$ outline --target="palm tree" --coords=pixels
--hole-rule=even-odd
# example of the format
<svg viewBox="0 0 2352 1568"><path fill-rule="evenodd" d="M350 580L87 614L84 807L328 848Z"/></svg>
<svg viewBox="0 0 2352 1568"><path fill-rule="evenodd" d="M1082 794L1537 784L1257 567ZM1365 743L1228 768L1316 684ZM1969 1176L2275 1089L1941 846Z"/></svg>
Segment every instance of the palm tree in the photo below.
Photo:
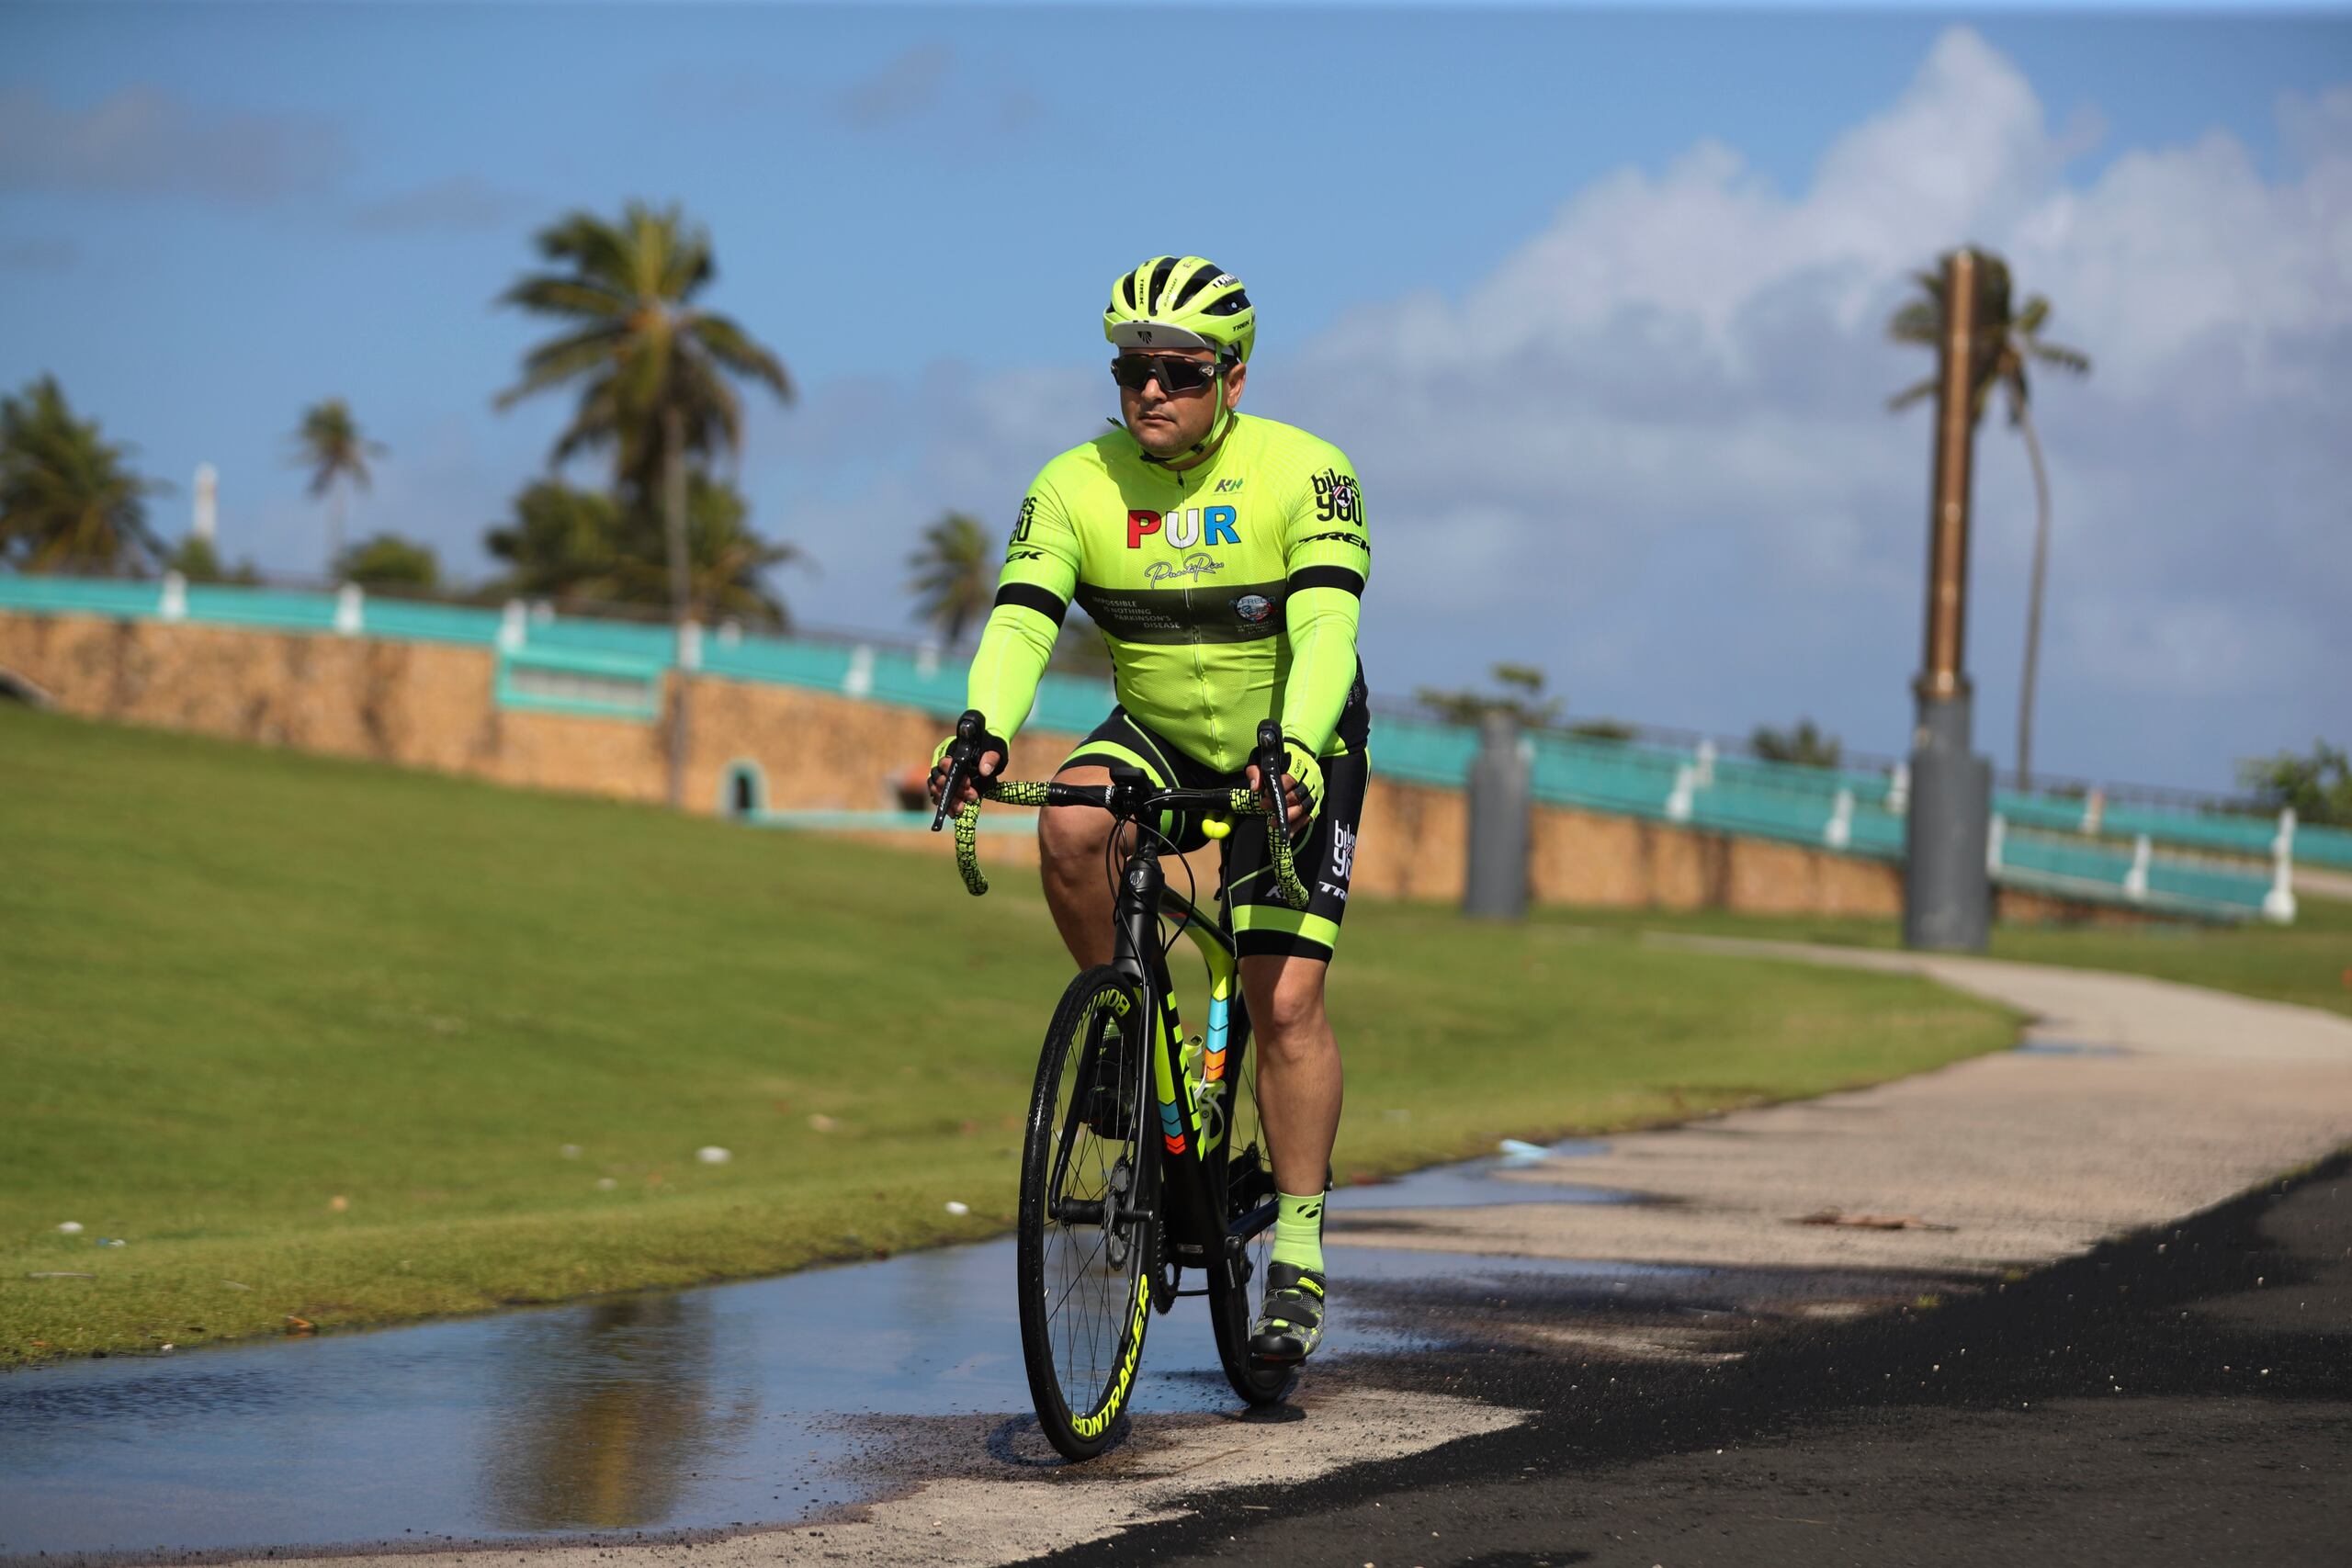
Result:
<svg viewBox="0 0 2352 1568"><path fill-rule="evenodd" d="M735 486L697 470L690 475L688 512L688 599L693 617L707 622L732 615L785 626L790 618L784 604L763 582L763 574L773 566L805 563L796 546L764 539L746 525L749 504ZM640 521L623 548L616 576L616 598L647 603L662 603L667 583L657 536L666 530L640 513Z"/></svg>
<svg viewBox="0 0 2352 1568"><path fill-rule="evenodd" d="M715 261L707 231L688 226L681 212L631 202L617 225L577 210L540 231L535 243L551 269L521 277L499 301L563 321L564 330L526 355L523 378L495 400L502 409L538 391L575 383L580 389L575 414L550 454L551 466L586 450L612 449L616 483L642 499L662 498L673 619L682 626L691 613L693 593L688 536L688 459L734 453L741 446L741 410L729 375L761 382L786 402L794 389L781 361L729 318L694 306L694 298L715 278ZM685 682L682 674L671 728L670 797L681 802L686 737Z"/></svg>
<svg viewBox="0 0 2352 1568"><path fill-rule="evenodd" d="M1979 421L1996 385L2004 390L2010 423L2021 433L2028 452L2037 501L2037 525L2030 579L2028 623L2018 724L2018 788L2030 789L2030 749L2050 527L2050 503L2045 465L2030 411L2029 365L2047 365L2081 377L2092 368L2088 356L2077 349L2044 341L2039 336L2052 310L2045 296L2034 295L2004 321L1994 323L1995 335L1971 418ZM1936 347L1942 342L1944 320L1943 280L1939 273L1920 272L1913 276L1921 294L1900 307L1889 322L1889 335L1896 341ZM1932 375L1891 397L1889 410L1898 411L1936 393L1939 378ZM2007 264L1988 256L1988 269L1998 269L1995 286L2002 298L2007 295Z"/></svg>
<svg viewBox="0 0 2352 1568"><path fill-rule="evenodd" d="M330 575L340 576L344 556L344 528L348 489L353 486L364 491L373 486L368 460L388 455L387 447L363 436L345 401L339 398L327 398L308 408L293 435L293 465L311 469L310 495L330 497L328 559Z"/></svg>
<svg viewBox="0 0 2352 1568"><path fill-rule="evenodd" d="M508 563L510 570L500 585L509 594L539 597L619 598L616 578L620 552L621 508L608 492L575 488L552 478L533 482L514 499L512 524L488 528L483 542L489 555Z"/></svg>
<svg viewBox="0 0 2352 1568"><path fill-rule="evenodd" d="M145 497L169 488L137 474L128 464L132 446L106 442L96 421L76 419L54 376L43 376L15 397L0 398L0 559L14 558L28 571L44 572L63 569L140 576L166 552L145 519Z"/></svg>
<svg viewBox="0 0 2352 1568"><path fill-rule="evenodd" d="M996 585L996 549L981 524L968 514L950 511L923 531L919 547L908 557L907 565L916 574L909 588L917 597L917 615L937 627L950 647L959 643L966 629L989 611Z"/></svg>

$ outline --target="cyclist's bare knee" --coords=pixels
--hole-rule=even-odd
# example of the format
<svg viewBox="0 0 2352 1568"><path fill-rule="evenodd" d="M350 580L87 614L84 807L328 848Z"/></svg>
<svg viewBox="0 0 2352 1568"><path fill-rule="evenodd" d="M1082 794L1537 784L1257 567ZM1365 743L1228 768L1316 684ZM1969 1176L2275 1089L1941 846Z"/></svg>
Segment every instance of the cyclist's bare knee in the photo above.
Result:
<svg viewBox="0 0 2352 1568"><path fill-rule="evenodd" d="M1099 881L1105 845L1114 822L1107 813L1091 807L1046 807L1038 815L1040 850L1049 886L1058 882L1067 883L1081 875ZM1109 784L1108 768L1093 765L1082 765L1064 770L1056 775L1056 783L1097 786Z"/></svg>
<svg viewBox="0 0 2352 1568"><path fill-rule="evenodd" d="M1255 954L1240 960L1241 974L1253 1025L1261 1039L1262 1049L1288 1055L1312 1053L1329 1035L1325 1015L1325 981L1329 966L1326 961L1292 955Z"/></svg>

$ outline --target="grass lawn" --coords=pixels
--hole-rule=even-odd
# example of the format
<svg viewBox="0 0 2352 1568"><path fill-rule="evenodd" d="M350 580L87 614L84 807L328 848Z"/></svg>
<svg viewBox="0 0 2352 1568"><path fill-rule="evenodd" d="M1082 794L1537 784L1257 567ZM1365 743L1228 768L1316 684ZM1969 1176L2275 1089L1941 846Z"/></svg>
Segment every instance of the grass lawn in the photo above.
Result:
<svg viewBox="0 0 2352 1568"><path fill-rule="evenodd" d="M1995 926L1988 952L1993 958L2138 974L2352 1015L2352 902L2299 895L2298 919L2286 928L2257 921L2228 926L2166 922L2138 928L2085 925ZM1647 929L1894 949L1900 945L1900 920L1883 918L1780 917L1701 912L1552 910L1538 917L1546 923L1609 937Z"/></svg>
<svg viewBox="0 0 2352 1568"><path fill-rule="evenodd" d="M751 1275L1003 1231L1013 1214L1016 1132L1046 1017L1069 972L1032 881L1008 874L985 901L961 892L943 838L921 855L0 707L0 1362L406 1318ZM1363 904L1351 919L1332 1003L1349 1059L1351 1105L1336 1162L1344 1179L1486 1151L1497 1137L1607 1130L1911 1073L2007 1043L2015 1019L1912 979L1657 951L1542 921L1513 929L1467 926L1446 911Z"/></svg>

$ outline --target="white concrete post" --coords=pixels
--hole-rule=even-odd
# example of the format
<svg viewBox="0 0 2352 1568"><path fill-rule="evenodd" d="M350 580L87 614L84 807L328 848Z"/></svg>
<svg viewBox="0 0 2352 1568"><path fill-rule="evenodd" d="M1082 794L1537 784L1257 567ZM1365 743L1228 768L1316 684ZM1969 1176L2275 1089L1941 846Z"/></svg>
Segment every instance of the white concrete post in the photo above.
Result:
<svg viewBox="0 0 2352 1568"><path fill-rule="evenodd" d="M723 619L718 629L717 639L722 647L739 647L742 637L742 627L740 620L732 616Z"/></svg>
<svg viewBox="0 0 2352 1568"><path fill-rule="evenodd" d="M1695 769L1689 763L1678 768L1671 791L1664 805L1665 813L1669 819L1679 822L1690 820L1692 808L1692 796L1695 782Z"/></svg>
<svg viewBox="0 0 2352 1568"><path fill-rule="evenodd" d="M2147 894L2152 846L2149 835L2140 834L2135 840L2132 862L2122 885L2124 895L2135 900L2144 899Z"/></svg>
<svg viewBox="0 0 2352 1568"><path fill-rule="evenodd" d="M676 658L679 668L689 672L698 671L702 665L703 636L702 628L698 622L689 619L679 624L677 629Z"/></svg>
<svg viewBox="0 0 2352 1568"><path fill-rule="evenodd" d="M1988 829L1986 867L1988 875L1997 877L2004 866L2006 827L2006 817L1996 812L1991 818Z"/></svg>
<svg viewBox="0 0 2352 1568"><path fill-rule="evenodd" d="M928 680L935 676L939 669L940 649L935 642L925 640L918 646L916 656L916 673L920 679Z"/></svg>
<svg viewBox="0 0 2352 1568"><path fill-rule="evenodd" d="M2081 830L2084 835L2095 837L2100 832L2104 815L2105 799L2103 788L2095 786L2086 794Z"/></svg>
<svg viewBox="0 0 2352 1568"><path fill-rule="evenodd" d="M191 533L194 537L209 543L216 537L218 470L209 462L198 464L195 476Z"/></svg>
<svg viewBox="0 0 2352 1568"><path fill-rule="evenodd" d="M1712 739L1702 739L1698 745L1695 759L1696 770L1695 785L1700 788L1711 788L1714 781L1714 767L1717 756L1717 750Z"/></svg>
<svg viewBox="0 0 2352 1568"><path fill-rule="evenodd" d="M1837 795L1832 813L1824 829L1824 842L1831 848L1842 850L1850 844L1852 818L1855 802L1851 788L1842 788Z"/></svg>
<svg viewBox="0 0 2352 1568"><path fill-rule="evenodd" d="M2272 842L2274 866L2272 885L2263 899L2262 911L2266 919L2280 924L2293 923L2297 911L2292 875L2292 841L2297 823L2297 815L2292 807L2286 807L2280 813L2279 829Z"/></svg>
<svg viewBox="0 0 2352 1568"><path fill-rule="evenodd" d="M854 649L843 685L844 694L859 698L869 696L873 689L874 671L874 651L871 646L860 644Z"/></svg>
<svg viewBox="0 0 2352 1568"><path fill-rule="evenodd" d="M163 576L158 613L161 619L167 622L177 622L185 619L187 613L187 582L183 575L175 570L167 572Z"/></svg>
<svg viewBox="0 0 2352 1568"><path fill-rule="evenodd" d="M1908 761L1897 761L1893 770L1891 783L1885 804L1888 812L1898 817L1907 815L1910 773Z"/></svg>
<svg viewBox="0 0 2352 1568"><path fill-rule="evenodd" d="M364 626L364 592L356 583L345 583L337 592L333 628L340 635L352 636L359 634Z"/></svg>
<svg viewBox="0 0 2352 1568"><path fill-rule="evenodd" d="M527 637L528 610L521 600L508 600L503 607L496 642L501 650L510 652L519 650L524 647Z"/></svg>

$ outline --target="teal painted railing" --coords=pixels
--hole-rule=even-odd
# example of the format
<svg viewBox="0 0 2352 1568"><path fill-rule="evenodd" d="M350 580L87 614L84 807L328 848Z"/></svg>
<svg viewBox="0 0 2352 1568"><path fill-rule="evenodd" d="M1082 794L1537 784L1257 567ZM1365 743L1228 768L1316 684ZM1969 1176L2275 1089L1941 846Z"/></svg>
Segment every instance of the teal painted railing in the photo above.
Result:
<svg viewBox="0 0 2352 1568"><path fill-rule="evenodd" d="M676 635L665 625L359 596L253 588L0 574L0 610L174 620L489 646L503 649L497 689L502 702L644 720L651 708L587 680L570 696L561 680L533 680L532 669L650 682L675 661ZM1648 744L1544 733L1531 738L1535 797L1546 802L1899 862L1905 854L1902 784L1888 773L1805 768ZM2003 827L1995 874L2006 883L2221 914L2249 915L2277 903L2271 861L2278 824L2264 818L2112 803L2086 824L2085 800L1999 790L1994 804ZM709 676L825 690L951 717L964 706L963 670L919 652L880 645L721 632L701 636L697 668ZM1464 784L1478 741L1469 728L1383 713L1374 719L1373 750L1382 775L1453 789ZM1049 673L1042 682L1030 726L1081 734L1098 723L1113 699L1107 681ZM2295 832L2292 852L2314 863L2352 867L2352 830L2305 826Z"/></svg>

